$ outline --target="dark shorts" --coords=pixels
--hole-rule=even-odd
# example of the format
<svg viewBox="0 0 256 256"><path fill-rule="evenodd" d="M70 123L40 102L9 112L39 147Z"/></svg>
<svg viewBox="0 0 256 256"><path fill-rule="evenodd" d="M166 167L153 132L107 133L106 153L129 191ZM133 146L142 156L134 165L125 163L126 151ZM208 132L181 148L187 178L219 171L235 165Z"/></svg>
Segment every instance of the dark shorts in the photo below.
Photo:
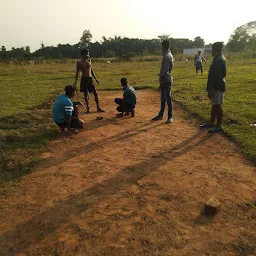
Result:
<svg viewBox="0 0 256 256"><path fill-rule="evenodd" d="M71 120L71 128L73 128L77 129L81 128L80 122L79 119L76 119L72 117ZM60 127L66 127L67 125L66 121L62 122L64 123L55 123Z"/></svg>
<svg viewBox="0 0 256 256"><path fill-rule="evenodd" d="M200 62L196 62L196 70L202 70L202 63Z"/></svg>
<svg viewBox="0 0 256 256"><path fill-rule="evenodd" d="M80 92L88 92L89 90L89 93L94 92L96 90L95 87L94 83L93 82L92 77L81 77L80 86Z"/></svg>
<svg viewBox="0 0 256 256"><path fill-rule="evenodd" d="M132 104L127 102L124 102L123 99L117 98L115 99L115 103L119 105L117 108L117 111L122 112L128 112L132 111L135 107L136 106Z"/></svg>

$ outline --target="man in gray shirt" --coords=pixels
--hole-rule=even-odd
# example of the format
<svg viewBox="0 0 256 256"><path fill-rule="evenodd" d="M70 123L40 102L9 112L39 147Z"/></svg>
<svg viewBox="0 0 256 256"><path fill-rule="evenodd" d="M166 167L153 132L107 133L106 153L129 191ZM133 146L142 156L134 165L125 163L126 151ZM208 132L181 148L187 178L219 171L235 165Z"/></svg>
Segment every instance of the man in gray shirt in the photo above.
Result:
<svg viewBox="0 0 256 256"><path fill-rule="evenodd" d="M172 70L174 65L173 56L170 51L169 48L169 41L165 40L162 43L162 49L163 55L161 67L159 77L159 82L160 86L159 86L161 93L161 106L159 114L152 119L153 121L162 120L165 108L166 102L168 106L168 117L166 122L167 124L172 123L172 103L171 92L171 88L173 81L172 74Z"/></svg>

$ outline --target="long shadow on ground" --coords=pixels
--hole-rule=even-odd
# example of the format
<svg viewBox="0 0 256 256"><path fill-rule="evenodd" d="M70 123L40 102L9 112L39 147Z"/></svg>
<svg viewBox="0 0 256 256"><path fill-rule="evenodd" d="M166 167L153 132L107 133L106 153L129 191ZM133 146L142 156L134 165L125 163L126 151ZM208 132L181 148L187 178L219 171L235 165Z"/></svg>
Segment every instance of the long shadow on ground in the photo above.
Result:
<svg viewBox="0 0 256 256"><path fill-rule="evenodd" d="M22 224L17 225L14 229L4 234L0 237L0 246L3 254L10 254L20 253L31 245L40 241L56 231L61 225L68 222L71 216L77 216L96 206L100 202L117 193L117 192L134 184L144 177L157 170L168 162L194 149L206 141L208 137L205 133L199 132L199 133L183 141L179 144L151 157L151 158L138 164L120 170L117 174L106 180L97 184L86 190L76 195L73 195L64 200L60 201L54 206L39 214ZM47 218L47 224L45 221Z"/></svg>

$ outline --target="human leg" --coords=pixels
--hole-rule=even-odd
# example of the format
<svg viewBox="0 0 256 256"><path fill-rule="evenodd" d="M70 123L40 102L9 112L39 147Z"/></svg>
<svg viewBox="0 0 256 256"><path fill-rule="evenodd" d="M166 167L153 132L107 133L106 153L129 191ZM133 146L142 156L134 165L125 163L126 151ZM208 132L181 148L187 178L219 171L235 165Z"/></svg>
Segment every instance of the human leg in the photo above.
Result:
<svg viewBox="0 0 256 256"><path fill-rule="evenodd" d="M167 85L166 86L164 90L164 95L166 103L167 101L168 109L168 120L171 120L172 118L172 104L171 89L172 83L170 83Z"/></svg>
<svg viewBox="0 0 256 256"><path fill-rule="evenodd" d="M87 113L90 113L89 108L89 94L87 90L84 92L84 98L87 110Z"/></svg>

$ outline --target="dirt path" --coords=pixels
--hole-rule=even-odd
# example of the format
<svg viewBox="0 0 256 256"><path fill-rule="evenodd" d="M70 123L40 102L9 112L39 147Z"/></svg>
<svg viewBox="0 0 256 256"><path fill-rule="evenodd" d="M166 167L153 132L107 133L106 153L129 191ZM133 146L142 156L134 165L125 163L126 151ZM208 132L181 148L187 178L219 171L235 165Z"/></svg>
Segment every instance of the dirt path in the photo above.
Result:
<svg viewBox="0 0 256 256"><path fill-rule="evenodd" d="M156 92L146 91L138 91L139 100L136 118L116 119L112 102L114 97L120 96L120 92L101 92L100 97L106 112L103 120L96 121L97 113L82 116L86 123L86 129L77 135L52 142L35 172L26 176L8 196L0 200L0 255L152 255L187 256L212 255L224 256L231 255L256 255L256 177L255 167L240 154L235 145L220 134L210 136L204 131L199 130L197 121L190 118L175 105L174 112L174 124L166 125L164 121L154 122L150 121L159 108L158 96ZM220 212L214 219L200 215L204 202L213 195L223 204Z"/></svg>

